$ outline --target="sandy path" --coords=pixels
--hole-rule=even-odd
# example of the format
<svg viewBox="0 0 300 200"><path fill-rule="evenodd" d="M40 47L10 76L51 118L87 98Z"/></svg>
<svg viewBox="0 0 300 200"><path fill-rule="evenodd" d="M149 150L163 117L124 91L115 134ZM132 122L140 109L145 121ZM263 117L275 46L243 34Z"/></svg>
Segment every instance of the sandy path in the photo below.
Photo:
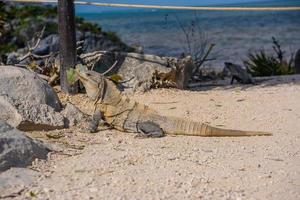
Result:
<svg viewBox="0 0 300 200"><path fill-rule="evenodd" d="M271 137L217 138L187 137L166 137L159 139L135 139L133 134L127 134L114 131L103 131L93 136L76 132L71 134L79 135L85 143L85 148L78 155L70 156L55 156L48 162L39 166L44 175L27 191L33 191L39 199L204 199L300 199L300 76L281 84L270 84L266 86L255 86L247 88L231 87L224 87L198 91L183 91L164 89L152 91L148 93L133 96L137 101L145 103L162 114L172 115L209 123L216 126L227 128L268 131L275 134ZM20 200L26 197L29 193L24 193Z"/></svg>

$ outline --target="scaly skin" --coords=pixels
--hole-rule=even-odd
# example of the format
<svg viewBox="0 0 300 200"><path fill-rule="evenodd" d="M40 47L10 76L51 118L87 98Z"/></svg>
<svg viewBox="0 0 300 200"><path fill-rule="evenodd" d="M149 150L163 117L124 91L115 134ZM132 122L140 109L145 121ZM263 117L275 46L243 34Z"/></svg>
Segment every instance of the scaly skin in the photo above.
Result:
<svg viewBox="0 0 300 200"><path fill-rule="evenodd" d="M138 132L138 124L145 122L152 122L158 125L162 129L165 134L174 135L204 136L205 137L211 136L215 137L232 136L267 136L272 135L271 133L251 131L229 130L212 127L204 123L181 119L181 118L162 116L153 110L146 106L133 101L122 95L113 82L96 72L77 68L76 73L79 79L83 84L89 97L95 101L95 110L100 110L103 115L104 120L114 128L121 131L130 132Z"/></svg>

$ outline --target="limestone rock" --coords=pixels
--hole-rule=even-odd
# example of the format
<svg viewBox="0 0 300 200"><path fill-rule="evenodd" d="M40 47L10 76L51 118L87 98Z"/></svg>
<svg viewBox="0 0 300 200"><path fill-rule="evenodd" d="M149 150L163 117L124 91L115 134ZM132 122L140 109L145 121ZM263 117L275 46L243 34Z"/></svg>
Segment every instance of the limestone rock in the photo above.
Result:
<svg viewBox="0 0 300 200"><path fill-rule="evenodd" d="M62 114L58 112L57 112L51 107L45 104L37 105L31 105L31 102L25 101L27 102L22 102L17 108L18 112L21 114L22 118L23 118L21 123L17 126L17 128L24 131L43 130L48 130L59 129L64 127L64 118Z"/></svg>
<svg viewBox="0 0 300 200"><path fill-rule="evenodd" d="M58 112L54 111L54 109L46 104L34 105L27 101L23 101L13 100L5 96L0 96L0 109L1 111L0 116L0 120L4 121L12 126L24 131L43 130L49 130L63 128L64 126L64 118L62 114Z"/></svg>
<svg viewBox="0 0 300 200"><path fill-rule="evenodd" d="M39 130L44 130L55 129L64 127L64 117L58 112L60 109L60 102L54 90L45 82L39 78L36 74L25 69L9 66L0 66L1 73L0 76L0 120L5 121L12 126L24 131Z"/></svg>
<svg viewBox="0 0 300 200"><path fill-rule="evenodd" d="M83 33L78 31L76 33L76 41L80 41L82 40L84 41L83 46L84 51L86 52L90 52L102 50L119 51L131 51L134 50L130 47L126 45L121 42L114 42L110 40L106 33L98 34L94 34L87 32ZM59 38L58 34L52 34L42 39L40 43L33 53L37 54L38 55L45 55L59 51Z"/></svg>
<svg viewBox="0 0 300 200"><path fill-rule="evenodd" d="M77 108L77 107L70 103L67 103L67 104L63 111L61 112L62 114L65 118L65 122L67 127L72 126L74 126L78 124L87 119L87 116Z"/></svg>
<svg viewBox="0 0 300 200"><path fill-rule="evenodd" d="M24 167L31 164L35 158L46 159L49 149L41 143L30 138L26 136L20 131L12 127L5 122L0 121L0 172L8 169L11 167Z"/></svg>
<svg viewBox="0 0 300 200"><path fill-rule="evenodd" d="M7 122L10 125L14 127L17 127L21 122L23 118L19 113L17 109L15 107L10 101L8 97L4 96L0 96L0 112L1 110L0 116L0 120Z"/></svg>
<svg viewBox="0 0 300 200"><path fill-rule="evenodd" d="M123 77L124 81L123 85L125 90L130 91L140 91L144 92L152 88L163 87L175 87L181 89L186 88L188 82L191 76L191 73L195 66L190 57L183 59L179 59L168 57L162 57L151 55L142 54L134 53L127 53L99 52L92 52L94 53L84 54L81 57L84 64L90 69L94 69L99 72L104 72L108 69L117 61L117 66L109 74L118 74Z"/></svg>
<svg viewBox="0 0 300 200"><path fill-rule="evenodd" d="M38 77L38 75L25 69L17 67L9 66L0 66L0 95L7 96L11 99L21 101L19 102L25 101L30 102L31 105L37 105L44 104L48 105L54 109L55 111L59 111L61 109L60 102L57 95L49 85L45 81Z"/></svg>
<svg viewBox="0 0 300 200"><path fill-rule="evenodd" d="M51 53L58 52L59 50L59 38L57 34L52 34L43 39L41 41L37 47L33 52L34 54L41 55L47 55Z"/></svg>
<svg viewBox="0 0 300 200"><path fill-rule="evenodd" d="M11 52L13 53L9 53L7 56L7 59L6 64L11 65L13 65L19 63L19 59L21 56L21 55L15 52Z"/></svg>

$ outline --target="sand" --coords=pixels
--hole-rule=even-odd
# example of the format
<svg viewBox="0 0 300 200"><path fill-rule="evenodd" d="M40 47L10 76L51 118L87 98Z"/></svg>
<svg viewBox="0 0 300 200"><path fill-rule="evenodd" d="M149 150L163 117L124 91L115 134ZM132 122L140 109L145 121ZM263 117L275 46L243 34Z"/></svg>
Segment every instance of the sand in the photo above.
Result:
<svg viewBox="0 0 300 200"><path fill-rule="evenodd" d="M172 136L156 139L136 139L133 134L120 132L113 130L102 130L95 134L80 133L77 128L55 131L50 132L54 134L61 134L63 138L47 140L59 150L50 154L47 162L41 161L36 161L31 168L42 174L33 185L21 193L16 199L31 199L31 195L38 199L164 199L270 199L275 200L287 199L292 200L300 199L300 76L289 76L276 78L254 86L238 86L201 87L194 91L182 91L174 89L162 89L154 90L144 94L137 94L132 97L137 101L148 105L162 114L181 117L197 121L202 121L218 127L248 130L257 130L271 132L275 135L270 137L214 138ZM87 113L91 113L92 107L84 94L67 98L62 96L63 102L70 101ZM43 137L44 132L27 133L36 138Z"/></svg>

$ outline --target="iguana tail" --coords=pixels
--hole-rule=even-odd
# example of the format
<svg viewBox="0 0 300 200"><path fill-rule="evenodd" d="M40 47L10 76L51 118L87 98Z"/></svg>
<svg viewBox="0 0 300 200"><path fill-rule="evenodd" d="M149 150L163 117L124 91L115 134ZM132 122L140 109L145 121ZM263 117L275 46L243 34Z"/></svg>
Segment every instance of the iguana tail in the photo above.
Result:
<svg viewBox="0 0 300 200"><path fill-rule="evenodd" d="M218 128L213 127L203 123L190 121L178 118L172 117L166 117L163 121L163 123L159 123L161 127L164 131L166 134L173 135L186 135L193 136L214 137L224 137L229 136L227 137L250 136L270 136L273 134L265 132L249 131L233 130Z"/></svg>

